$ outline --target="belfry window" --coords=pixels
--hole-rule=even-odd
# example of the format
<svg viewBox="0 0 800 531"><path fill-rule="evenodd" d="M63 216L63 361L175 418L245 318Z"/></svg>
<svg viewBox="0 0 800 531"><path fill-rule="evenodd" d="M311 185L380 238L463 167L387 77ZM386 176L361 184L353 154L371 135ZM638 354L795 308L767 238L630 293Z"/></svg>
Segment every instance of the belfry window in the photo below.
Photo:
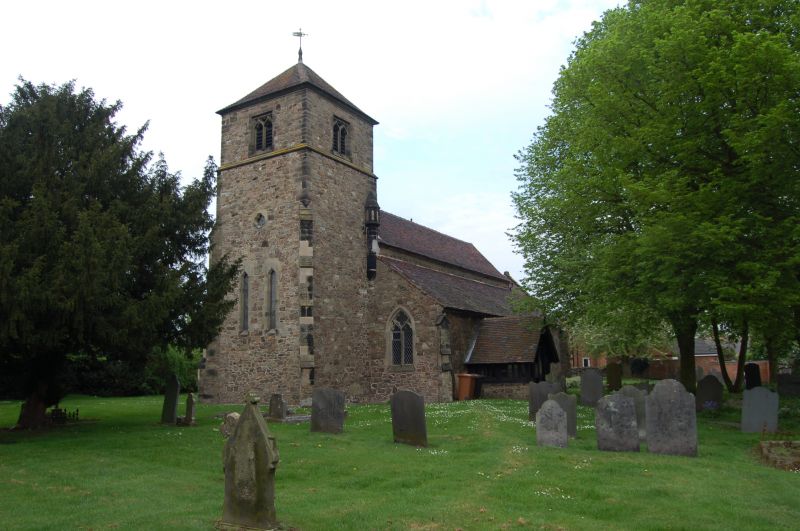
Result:
<svg viewBox="0 0 800 531"><path fill-rule="evenodd" d="M313 244L313 220L300 220L300 241L305 241L309 242L309 246Z"/></svg>
<svg viewBox="0 0 800 531"><path fill-rule="evenodd" d="M400 310L394 315L391 325L391 356L393 365L413 365L413 331L409 317L404 311Z"/></svg>
<svg viewBox="0 0 800 531"><path fill-rule="evenodd" d="M340 155L348 155L348 124L342 120L336 118L334 120L332 140L332 151Z"/></svg>
<svg viewBox="0 0 800 531"><path fill-rule="evenodd" d="M268 151L274 149L273 140L273 127L271 114L264 115L254 118L254 145L256 151Z"/></svg>

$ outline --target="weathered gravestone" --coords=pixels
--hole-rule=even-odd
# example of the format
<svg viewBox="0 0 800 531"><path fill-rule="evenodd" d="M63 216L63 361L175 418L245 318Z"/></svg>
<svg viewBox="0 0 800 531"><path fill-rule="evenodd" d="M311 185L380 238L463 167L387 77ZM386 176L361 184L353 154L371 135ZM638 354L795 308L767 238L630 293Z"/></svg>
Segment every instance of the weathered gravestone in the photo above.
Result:
<svg viewBox="0 0 800 531"><path fill-rule="evenodd" d="M285 400L283 399L281 394L272 394L270 399L269 408L269 415L268 413L270 419L282 420L286 419L287 415L287 410L288 408Z"/></svg>
<svg viewBox="0 0 800 531"><path fill-rule="evenodd" d="M603 395L603 379L601 373L596 369L584 369L581 375L580 384L580 400L582 405L586 405L594 407Z"/></svg>
<svg viewBox="0 0 800 531"><path fill-rule="evenodd" d="M533 421L535 418L538 411L544 402L547 400L550 393L558 393L561 389L560 385L555 382L539 381L541 382L529 382L529 420Z"/></svg>
<svg viewBox="0 0 800 531"><path fill-rule="evenodd" d="M173 373L171 377L167 383L163 405L161 422L165 424L176 424L178 415L178 401L180 393L180 382L176 374Z"/></svg>
<svg viewBox="0 0 800 531"><path fill-rule="evenodd" d="M648 382L640 382L635 384L633 386L642 391L646 394L653 390L654 385Z"/></svg>
<svg viewBox="0 0 800 531"><path fill-rule="evenodd" d="M626 396L620 392L602 397L598 402L595 414L595 421L598 449L604 451L639 452L639 435L636 411L634 399Z"/></svg>
<svg viewBox="0 0 800 531"><path fill-rule="evenodd" d="M619 390L622 386L622 365L618 363L611 363L606 366L606 373L607 389L612 392Z"/></svg>
<svg viewBox="0 0 800 531"><path fill-rule="evenodd" d="M538 446L551 446L565 448L568 442L567 423L567 419L566 414L556 401L547 399L536 414L536 438Z"/></svg>
<svg viewBox="0 0 800 531"><path fill-rule="evenodd" d="M741 432L754 433L763 431L773 433L777 431L778 423L779 395L764 387L757 387L753 389L746 389L743 394L743 398L741 422Z"/></svg>
<svg viewBox="0 0 800 531"><path fill-rule="evenodd" d="M749 390L757 387L761 386L761 379L760 368L758 364L754 363L747 363L744 367L745 385L745 389Z"/></svg>
<svg viewBox="0 0 800 531"><path fill-rule="evenodd" d="M668 378L657 383L646 399L646 434L648 449L651 453L691 456L697 456L697 434L695 404L694 396L686 390L680 382Z"/></svg>
<svg viewBox="0 0 800 531"><path fill-rule="evenodd" d="M427 435L424 405L424 398L417 393L407 390L402 390L393 394L391 401L391 413L394 442L423 447L427 447Z"/></svg>
<svg viewBox="0 0 800 531"><path fill-rule="evenodd" d="M322 432L338 434L342 432L345 416L345 396L343 392L337 390L326 388L322 388L313 390L312 397L311 432Z"/></svg>
<svg viewBox="0 0 800 531"><path fill-rule="evenodd" d="M629 398L633 399L640 442L646 438L646 423L645 404L646 392L636 387L629 385L624 385L618 393Z"/></svg>
<svg viewBox="0 0 800 531"><path fill-rule="evenodd" d="M222 423L219 430L223 437L227 439L233 434L240 418L240 414L237 412L232 412L226 414Z"/></svg>
<svg viewBox="0 0 800 531"><path fill-rule="evenodd" d="M716 410L721 407L723 399L723 387L717 378L712 375L707 375L699 381L695 397L696 401L696 411L711 410Z"/></svg>
<svg viewBox="0 0 800 531"><path fill-rule="evenodd" d="M548 399L556 401L565 413L567 420L567 428L568 436L575 438L577 435L577 397L563 392L559 392L557 393L548 395Z"/></svg>
<svg viewBox="0 0 800 531"><path fill-rule="evenodd" d="M187 426L196 426L195 417L195 401L193 393L189 393L187 397L186 403L186 407L185 416L180 419L180 424Z"/></svg>
<svg viewBox="0 0 800 531"><path fill-rule="evenodd" d="M225 495L221 528L273 529L277 524L275 505L275 474L279 459L277 446L257 405L258 399L253 397L245 408L233 434L225 444L223 459L225 474Z"/></svg>

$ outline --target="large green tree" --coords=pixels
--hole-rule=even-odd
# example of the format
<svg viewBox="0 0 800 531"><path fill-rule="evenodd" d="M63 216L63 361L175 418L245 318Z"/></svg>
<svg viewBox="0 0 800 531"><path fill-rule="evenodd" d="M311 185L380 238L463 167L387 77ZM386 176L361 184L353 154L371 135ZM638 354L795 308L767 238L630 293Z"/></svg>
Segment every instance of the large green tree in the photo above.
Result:
<svg viewBox="0 0 800 531"><path fill-rule="evenodd" d="M690 390L695 387L694 340L699 320L709 313L746 336L751 327L772 330L794 326L791 308L797 308L800 177L800 5L794 0L641 0L606 12L580 40L555 84L552 112L530 146L519 154L521 189L513 196L521 220L514 239L526 259L526 283L542 306L563 320L605 323L608 315L625 315L633 326L652 326L653 314L671 325L680 351L682 381Z"/></svg>
<svg viewBox="0 0 800 531"><path fill-rule="evenodd" d="M145 127L130 135L113 120L121 105L96 100L91 90L76 90L72 82L62 86L34 85L23 80L16 88L9 105L0 108L0 356L5 370L13 370L26 384L27 397L17 424L33 428L43 423L45 408L57 402L66 390L59 384L67 354L79 353L107 360L123 359L132 364L142 364L152 348L175 344L187 350L206 345L218 330L231 303L225 300L239 266L224 259L207 268L205 262L213 220L207 210L215 192L216 167L210 158L203 177L182 188L179 175L170 173L162 158L149 165L151 155L138 149Z"/></svg>

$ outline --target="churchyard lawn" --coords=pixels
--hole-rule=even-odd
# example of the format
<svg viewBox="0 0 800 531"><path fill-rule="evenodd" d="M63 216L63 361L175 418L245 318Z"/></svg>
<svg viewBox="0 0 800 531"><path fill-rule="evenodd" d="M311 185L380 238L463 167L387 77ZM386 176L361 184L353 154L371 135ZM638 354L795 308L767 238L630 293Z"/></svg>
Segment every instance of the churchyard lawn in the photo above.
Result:
<svg viewBox="0 0 800 531"><path fill-rule="evenodd" d="M676 529L762 529L795 528L800 520L800 473L777 470L761 463L756 450L762 435L740 433L738 408L729 406L716 413L698 413L699 457L693 458L650 454L643 443L641 453L598 452L592 408L578 405L578 435L566 449L537 447L535 432L528 420L528 402L505 400L480 400L426 406L429 447L420 449L393 442L389 405L349 406L343 434L310 433L309 424L269 424L282 458L276 474L276 509L283 526L305 530L352 529ZM70 396L61 407L80 410L81 422L33 433L7 431L19 412L19 402L0 402L0 525L4 529L210 529L221 518L224 487L219 413L244 407L198 405L196 427L160 426L162 397L108 398ZM767 439L800 440L800 400L781 398L780 433Z"/></svg>

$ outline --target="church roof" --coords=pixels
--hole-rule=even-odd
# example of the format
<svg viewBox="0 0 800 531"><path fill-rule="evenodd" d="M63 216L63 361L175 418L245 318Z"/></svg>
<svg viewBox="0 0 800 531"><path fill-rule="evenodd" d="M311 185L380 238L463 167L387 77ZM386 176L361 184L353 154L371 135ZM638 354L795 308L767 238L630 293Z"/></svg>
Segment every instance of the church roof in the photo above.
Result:
<svg viewBox="0 0 800 531"><path fill-rule="evenodd" d="M510 315L512 311L508 300L512 292L509 288L498 287L490 284L439 271L405 261L381 255L379 259L389 267L445 307L488 315Z"/></svg>
<svg viewBox="0 0 800 531"><path fill-rule="evenodd" d="M543 320L540 315L527 315L484 318L480 323L475 344L467 355L465 362L471 364L516 363L533 362L543 327Z"/></svg>
<svg viewBox="0 0 800 531"><path fill-rule="evenodd" d="M374 125L378 123L357 107L311 69L303 63L299 62L234 103L218 111L219 115L296 90L302 87L311 87L341 103L355 113Z"/></svg>
<svg viewBox="0 0 800 531"><path fill-rule="evenodd" d="M508 278L501 274L471 243L465 242L387 212L382 211L379 232L380 243L400 249L467 270L508 281Z"/></svg>

